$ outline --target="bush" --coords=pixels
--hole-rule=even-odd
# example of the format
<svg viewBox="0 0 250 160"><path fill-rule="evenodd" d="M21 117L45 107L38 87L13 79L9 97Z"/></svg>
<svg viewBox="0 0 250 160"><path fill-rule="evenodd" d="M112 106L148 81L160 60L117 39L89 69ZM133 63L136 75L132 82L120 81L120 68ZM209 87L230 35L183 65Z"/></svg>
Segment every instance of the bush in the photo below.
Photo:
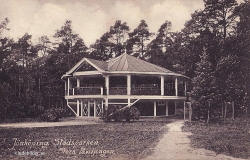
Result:
<svg viewBox="0 0 250 160"><path fill-rule="evenodd" d="M136 120L134 119L139 120L140 114L139 110L135 107L128 107L124 109L123 110L121 106L117 106L113 105L114 106L109 106L107 111L105 112L104 113L104 118L102 119L109 121L113 120L117 122L124 120L126 120L128 123L131 119Z"/></svg>
<svg viewBox="0 0 250 160"><path fill-rule="evenodd" d="M139 120L140 114L139 109L135 107L129 107L131 108L126 108L124 111L124 119L125 117L126 121L130 121L132 118L134 122L135 118L137 120Z"/></svg>
<svg viewBox="0 0 250 160"><path fill-rule="evenodd" d="M64 113L64 109L60 108L51 108L47 110L40 116L40 118L42 121L51 122L56 122L63 117Z"/></svg>

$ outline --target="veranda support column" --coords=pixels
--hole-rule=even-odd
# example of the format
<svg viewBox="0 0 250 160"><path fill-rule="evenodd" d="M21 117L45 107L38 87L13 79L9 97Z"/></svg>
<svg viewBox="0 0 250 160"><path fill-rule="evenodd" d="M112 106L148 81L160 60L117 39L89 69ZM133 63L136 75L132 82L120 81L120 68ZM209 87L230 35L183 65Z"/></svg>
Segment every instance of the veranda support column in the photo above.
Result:
<svg viewBox="0 0 250 160"><path fill-rule="evenodd" d="M154 117L156 117L156 101L154 101Z"/></svg>
<svg viewBox="0 0 250 160"><path fill-rule="evenodd" d="M189 119L190 123L192 119L192 105L190 101L189 103Z"/></svg>
<svg viewBox="0 0 250 160"><path fill-rule="evenodd" d="M109 95L109 76L107 74L105 77L105 82L106 90L106 94Z"/></svg>
<svg viewBox="0 0 250 160"><path fill-rule="evenodd" d="M104 112L103 108L103 104L104 104L102 99L101 104L101 111L103 116L103 110Z"/></svg>
<svg viewBox="0 0 250 160"><path fill-rule="evenodd" d="M168 101L166 101L166 116L168 116Z"/></svg>
<svg viewBox="0 0 250 160"><path fill-rule="evenodd" d="M175 78L175 95L178 96L178 80L179 79Z"/></svg>
<svg viewBox="0 0 250 160"><path fill-rule="evenodd" d="M127 75L127 95L131 95L131 75Z"/></svg>
<svg viewBox="0 0 250 160"><path fill-rule="evenodd" d="M67 94L67 81L65 81L65 97Z"/></svg>
<svg viewBox="0 0 250 160"><path fill-rule="evenodd" d="M81 99L81 113L80 114L82 118L83 115L83 101Z"/></svg>
<svg viewBox="0 0 250 160"><path fill-rule="evenodd" d="M80 107L79 104L79 100L77 100L77 116L81 115L80 114L80 109L79 111Z"/></svg>
<svg viewBox="0 0 250 160"><path fill-rule="evenodd" d="M77 87L80 87L80 80L81 79L77 78Z"/></svg>
<svg viewBox="0 0 250 160"><path fill-rule="evenodd" d="M88 101L88 117L90 117L90 101Z"/></svg>
<svg viewBox="0 0 250 160"><path fill-rule="evenodd" d="M68 87L67 94L68 96L70 92L70 90L69 92L70 86L70 79L68 77L68 82L67 89Z"/></svg>
<svg viewBox="0 0 250 160"><path fill-rule="evenodd" d="M164 93L164 76L161 76L161 94L163 97Z"/></svg>
<svg viewBox="0 0 250 160"><path fill-rule="evenodd" d="M185 92L184 90L185 94L184 92L186 98L187 94L187 84L188 83L184 82L184 88Z"/></svg>
<svg viewBox="0 0 250 160"><path fill-rule="evenodd" d="M176 110L177 106L177 102L175 102L175 114L173 115L176 115L177 111Z"/></svg>
<svg viewBox="0 0 250 160"><path fill-rule="evenodd" d="M105 110L109 109L108 108L108 98L105 98Z"/></svg>
<svg viewBox="0 0 250 160"><path fill-rule="evenodd" d="M94 100L94 117L96 117L96 100Z"/></svg>
<svg viewBox="0 0 250 160"><path fill-rule="evenodd" d="M186 104L184 100L184 113L183 111L184 115L184 121L186 118L186 114L185 116L186 112L186 107L185 106Z"/></svg>
<svg viewBox="0 0 250 160"><path fill-rule="evenodd" d="M129 108L131 104L131 99L129 97L128 99L128 104Z"/></svg>

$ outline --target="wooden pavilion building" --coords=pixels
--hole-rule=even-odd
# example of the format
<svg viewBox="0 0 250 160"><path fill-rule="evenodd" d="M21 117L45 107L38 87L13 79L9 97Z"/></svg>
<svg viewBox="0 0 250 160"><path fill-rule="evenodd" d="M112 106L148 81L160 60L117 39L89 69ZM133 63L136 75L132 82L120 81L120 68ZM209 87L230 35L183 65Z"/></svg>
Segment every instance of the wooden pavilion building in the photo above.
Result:
<svg viewBox="0 0 250 160"><path fill-rule="evenodd" d="M178 109L184 111L184 118L185 116L185 100L187 99L186 94L186 82L190 79L185 76L142 60L133 56L124 53L124 54L106 61L101 61L88 58L84 58L80 61L70 70L63 75L62 78L65 82L65 98L68 106L76 116L90 116L97 117L102 115L104 109L106 109L111 105L120 105L124 107L133 105L139 109L142 116L150 116L154 117L159 116L177 115Z"/></svg>

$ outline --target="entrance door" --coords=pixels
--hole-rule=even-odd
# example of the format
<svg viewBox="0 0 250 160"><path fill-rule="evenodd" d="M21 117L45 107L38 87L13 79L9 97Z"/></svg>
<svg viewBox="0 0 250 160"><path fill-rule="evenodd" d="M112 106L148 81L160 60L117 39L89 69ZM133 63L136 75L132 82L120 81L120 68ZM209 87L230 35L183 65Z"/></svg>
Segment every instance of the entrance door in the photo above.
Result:
<svg viewBox="0 0 250 160"><path fill-rule="evenodd" d="M91 116L95 117L94 116L98 117L99 115L99 118L102 114L102 101L100 100L89 100L87 101L82 101L82 107L81 112L83 113L79 116Z"/></svg>
<svg viewBox="0 0 250 160"><path fill-rule="evenodd" d="M158 101L157 104L156 112L156 116L166 116L166 105L165 101Z"/></svg>
<svg viewBox="0 0 250 160"><path fill-rule="evenodd" d="M173 101L168 101L168 115L175 115L175 102Z"/></svg>

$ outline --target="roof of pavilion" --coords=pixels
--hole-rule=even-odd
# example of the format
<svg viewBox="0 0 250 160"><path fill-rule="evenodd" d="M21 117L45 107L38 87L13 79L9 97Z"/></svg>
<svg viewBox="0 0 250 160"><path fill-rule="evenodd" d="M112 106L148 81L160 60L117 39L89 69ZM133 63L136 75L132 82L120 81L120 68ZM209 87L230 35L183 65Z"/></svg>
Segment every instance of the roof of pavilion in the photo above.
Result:
<svg viewBox="0 0 250 160"><path fill-rule="evenodd" d="M117 57L111 59L107 61L101 61L88 58L84 58L75 65L72 69L67 72L66 73L62 78L65 77L70 76L80 68L84 62L86 62L102 73L127 73L150 74L169 75L178 76L187 78L189 78L185 76L171 71L162 67L153 64L140 59L125 53Z"/></svg>

